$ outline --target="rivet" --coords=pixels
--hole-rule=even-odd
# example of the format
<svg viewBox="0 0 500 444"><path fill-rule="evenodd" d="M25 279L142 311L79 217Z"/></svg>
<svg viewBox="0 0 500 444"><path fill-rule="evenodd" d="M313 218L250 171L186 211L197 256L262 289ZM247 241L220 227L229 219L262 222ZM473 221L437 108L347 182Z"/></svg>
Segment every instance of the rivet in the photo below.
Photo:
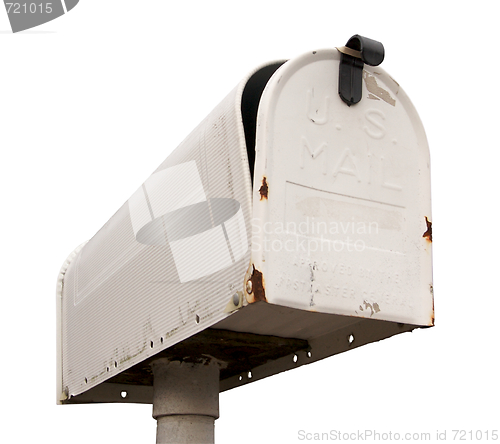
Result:
<svg viewBox="0 0 500 444"><path fill-rule="evenodd" d="M246 284L246 290L248 294L251 294L252 292L252 284L251 280L248 280Z"/></svg>
<svg viewBox="0 0 500 444"><path fill-rule="evenodd" d="M235 293L233 294L233 298L232 300L234 305L237 306L238 306L240 302L240 298L238 294L239 293Z"/></svg>

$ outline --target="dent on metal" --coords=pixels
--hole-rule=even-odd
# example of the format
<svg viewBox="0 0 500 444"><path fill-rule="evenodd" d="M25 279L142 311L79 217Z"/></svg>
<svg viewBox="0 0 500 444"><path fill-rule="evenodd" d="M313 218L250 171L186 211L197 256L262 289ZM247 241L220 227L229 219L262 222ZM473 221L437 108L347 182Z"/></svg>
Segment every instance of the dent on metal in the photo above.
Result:
<svg viewBox="0 0 500 444"><path fill-rule="evenodd" d="M377 82L376 77L372 75L365 71L364 70L363 76L367 89L371 94L367 95L369 99L379 100L380 99L392 106L396 106L396 100L392 97L388 91L379 86Z"/></svg>
<svg viewBox="0 0 500 444"><path fill-rule="evenodd" d="M424 233L422 237L426 238L429 242L432 242L432 222L428 220L427 215L425 218L427 229Z"/></svg>

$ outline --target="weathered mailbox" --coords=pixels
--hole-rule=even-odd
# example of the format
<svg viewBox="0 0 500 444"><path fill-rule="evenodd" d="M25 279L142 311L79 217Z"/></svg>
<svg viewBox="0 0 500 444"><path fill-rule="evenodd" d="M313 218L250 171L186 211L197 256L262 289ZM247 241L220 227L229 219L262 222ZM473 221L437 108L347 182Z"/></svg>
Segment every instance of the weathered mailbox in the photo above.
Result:
<svg viewBox="0 0 500 444"><path fill-rule="evenodd" d="M125 402L153 403L153 372L168 385L168 372L154 370L157 363L180 367L185 378L198 364L213 370L223 391L406 331L434 324L431 251L431 217L429 153L424 130L413 106L397 82L376 65L383 60L383 46L355 35L344 48L311 52L290 61L267 64L254 71L236 87L135 192L94 237L70 256L60 272L58 284L58 403ZM218 414L214 399L210 411L200 413L216 418Z"/></svg>

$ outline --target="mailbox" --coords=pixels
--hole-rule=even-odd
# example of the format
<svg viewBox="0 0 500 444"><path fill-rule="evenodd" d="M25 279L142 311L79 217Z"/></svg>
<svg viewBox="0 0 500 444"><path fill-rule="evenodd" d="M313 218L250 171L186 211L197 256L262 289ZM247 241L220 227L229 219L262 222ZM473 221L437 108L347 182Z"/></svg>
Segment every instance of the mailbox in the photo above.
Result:
<svg viewBox="0 0 500 444"><path fill-rule="evenodd" d="M162 358L172 361L217 362L219 367L220 392L375 341L434 323L431 248L432 244L429 153L425 133L415 109L399 84L369 58L370 41L360 38L346 47L310 52L291 60L265 64L248 75L147 179L93 238L72 253L59 273L57 297L58 333L57 403L126 402L153 403L153 361Z"/></svg>

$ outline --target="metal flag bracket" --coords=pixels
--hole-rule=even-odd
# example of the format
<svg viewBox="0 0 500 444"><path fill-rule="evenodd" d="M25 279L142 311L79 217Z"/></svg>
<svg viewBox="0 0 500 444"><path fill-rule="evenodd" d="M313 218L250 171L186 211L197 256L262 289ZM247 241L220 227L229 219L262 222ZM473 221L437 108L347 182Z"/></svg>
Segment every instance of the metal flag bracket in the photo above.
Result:
<svg viewBox="0 0 500 444"><path fill-rule="evenodd" d="M384 47L382 43L359 35L354 35L349 40L344 47L337 48L341 54L339 70L339 94L343 101L349 106L358 103L362 97L362 82L363 68L365 63L371 66L377 66L381 64L384 59Z"/></svg>

